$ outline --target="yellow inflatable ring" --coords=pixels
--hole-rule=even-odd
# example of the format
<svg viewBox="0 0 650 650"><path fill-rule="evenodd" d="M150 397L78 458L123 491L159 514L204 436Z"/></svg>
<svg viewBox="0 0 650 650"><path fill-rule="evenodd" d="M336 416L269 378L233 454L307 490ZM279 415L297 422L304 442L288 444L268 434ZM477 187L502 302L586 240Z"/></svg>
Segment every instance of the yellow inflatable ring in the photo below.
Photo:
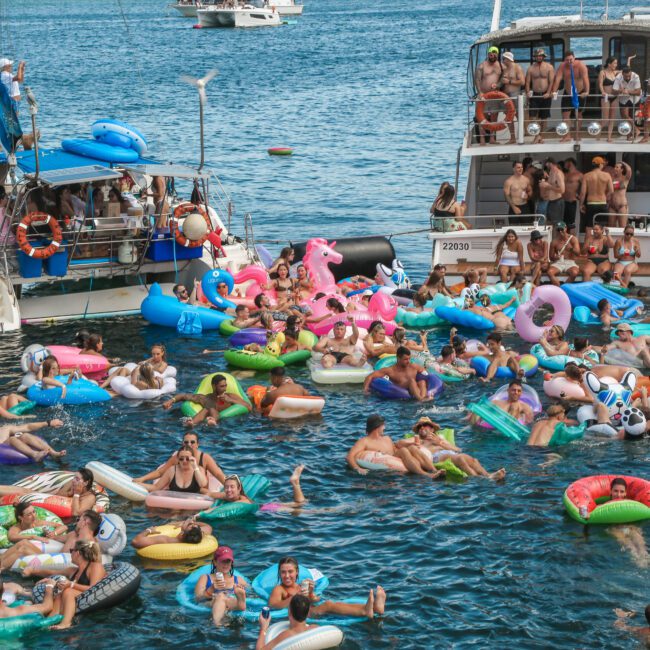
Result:
<svg viewBox="0 0 650 650"><path fill-rule="evenodd" d="M179 543L163 544L157 544L140 549L136 551L139 556L150 559L163 560L169 561L174 560L199 559L212 554L218 547L217 539L212 535L204 535L202 541L198 544ZM154 528L155 534L174 536L178 534L180 530L179 526L171 525L167 524Z"/></svg>

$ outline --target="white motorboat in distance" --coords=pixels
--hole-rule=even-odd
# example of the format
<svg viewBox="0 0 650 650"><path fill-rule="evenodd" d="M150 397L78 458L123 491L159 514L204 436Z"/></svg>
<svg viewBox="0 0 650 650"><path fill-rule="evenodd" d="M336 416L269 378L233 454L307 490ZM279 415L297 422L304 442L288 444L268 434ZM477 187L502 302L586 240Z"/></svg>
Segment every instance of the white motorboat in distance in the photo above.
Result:
<svg viewBox="0 0 650 650"><path fill-rule="evenodd" d="M272 9L274 8L281 17L286 16L295 16L302 15L304 5L295 2L295 0L272 0L259 5ZM178 11L184 17L192 17L196 18L198 9L202 9L216 3L209 0L182 0L168 6Z"/></svg>
<svg viewBox="0 0 650 650"><path fill-rule="evenodd" d="M282 16L297 16L302 15L304 5L300 3L296 3L295 0L266 0L265 6L273 8Z"/></svg>
<svg viewBox="0 0 650 650"><path fill-rule="evenodd" d="M259 8L249 5L236 5L232 7L226 7L223 5L214 5L208 7L202 8L197 11L197 16L201 27L208 28L262 27L265 26L278 26L282 23L278 12L269 8Z"/></svg>

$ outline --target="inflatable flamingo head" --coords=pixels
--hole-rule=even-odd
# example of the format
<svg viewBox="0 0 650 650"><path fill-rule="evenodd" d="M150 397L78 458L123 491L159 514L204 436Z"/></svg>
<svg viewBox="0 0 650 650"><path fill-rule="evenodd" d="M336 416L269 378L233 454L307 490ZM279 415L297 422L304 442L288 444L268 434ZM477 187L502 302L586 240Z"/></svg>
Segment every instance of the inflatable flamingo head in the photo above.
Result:
<svg viewBox="0 0 650 650"><path fill-rule="evenodd" d="M335 279L328 267L329 263L340 264L344 258L341 254L334 250L335 241L330 244L323 238L311 238L307 243L303 263L314 283L316 288L320 290L336 290L336 286Z"/></svg>

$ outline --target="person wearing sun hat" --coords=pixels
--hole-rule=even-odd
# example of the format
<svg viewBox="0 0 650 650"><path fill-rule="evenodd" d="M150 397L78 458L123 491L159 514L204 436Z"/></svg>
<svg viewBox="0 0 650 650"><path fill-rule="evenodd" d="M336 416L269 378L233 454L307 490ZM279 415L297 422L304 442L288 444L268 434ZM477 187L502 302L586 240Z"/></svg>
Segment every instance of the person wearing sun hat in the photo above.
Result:
<svg viewBox="0 0 650 650"><path fill-rule="evenodd" d="M200 576L195 586L194 594L196 601L212 600L212 618L215 626L219 626L228 611L244 611L246 607L246 592L247 582L240 576L235 574L234 567L234 551L228 546L221 546L214 552L209 572Z"/></svg>
<svg viewBox="0 0 650 650"><path fill-rule="evenodd" d="M616 332L618 339L613 341L601 349L606 353L608 349L617 349L639 359L643 362L645 368L650 368L650 336L645 335L635 336L634 335L632 326L628 323L623 322L616 325Z"/></svg>
<svg viewBox="0 0 650 650"><path fill-rule="evenodd" d="M587 228L591 228L594 222L594 218L596 214L608 212L608 200L614 192L612 176L603 170L608 161L603 157L598 155L592 158L592 170L584 174L581 188L580 197L581 211L584 215L580 224L580 232L585 232Z"/></svg>

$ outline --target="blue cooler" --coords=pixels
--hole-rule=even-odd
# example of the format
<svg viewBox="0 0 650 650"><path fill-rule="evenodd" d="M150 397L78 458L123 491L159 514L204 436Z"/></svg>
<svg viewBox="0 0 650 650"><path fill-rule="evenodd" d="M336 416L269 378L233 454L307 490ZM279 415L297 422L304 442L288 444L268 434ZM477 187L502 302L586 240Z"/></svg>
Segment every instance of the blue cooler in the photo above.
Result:
<svg viewBox="0 0 650 650"><path fill-rule="evenodd" d="M20 275L25 278L33 278L40 277L42 274L43 260L34 258L27 255L21 250L17 250L17 256L19 265Z"/></svg>
<svg viewBox="0 0 650 650"><path fill-rule="evenodd" d="M175 259L180 260L185 260L201 258L203 250L202 246L192 248L179 246L171 234L167 233L154 233L146 254L147 259L157 262L170 261Z"/></svg>
<svg viewBox="0 0 650 650"><path fill-rule="evenodd" d="M67 274L68 262L68 251L66 247L67 242L63 240L60 247L55 254L45 260L44 261L44 267L46 275L63 277Z"/></svg>

